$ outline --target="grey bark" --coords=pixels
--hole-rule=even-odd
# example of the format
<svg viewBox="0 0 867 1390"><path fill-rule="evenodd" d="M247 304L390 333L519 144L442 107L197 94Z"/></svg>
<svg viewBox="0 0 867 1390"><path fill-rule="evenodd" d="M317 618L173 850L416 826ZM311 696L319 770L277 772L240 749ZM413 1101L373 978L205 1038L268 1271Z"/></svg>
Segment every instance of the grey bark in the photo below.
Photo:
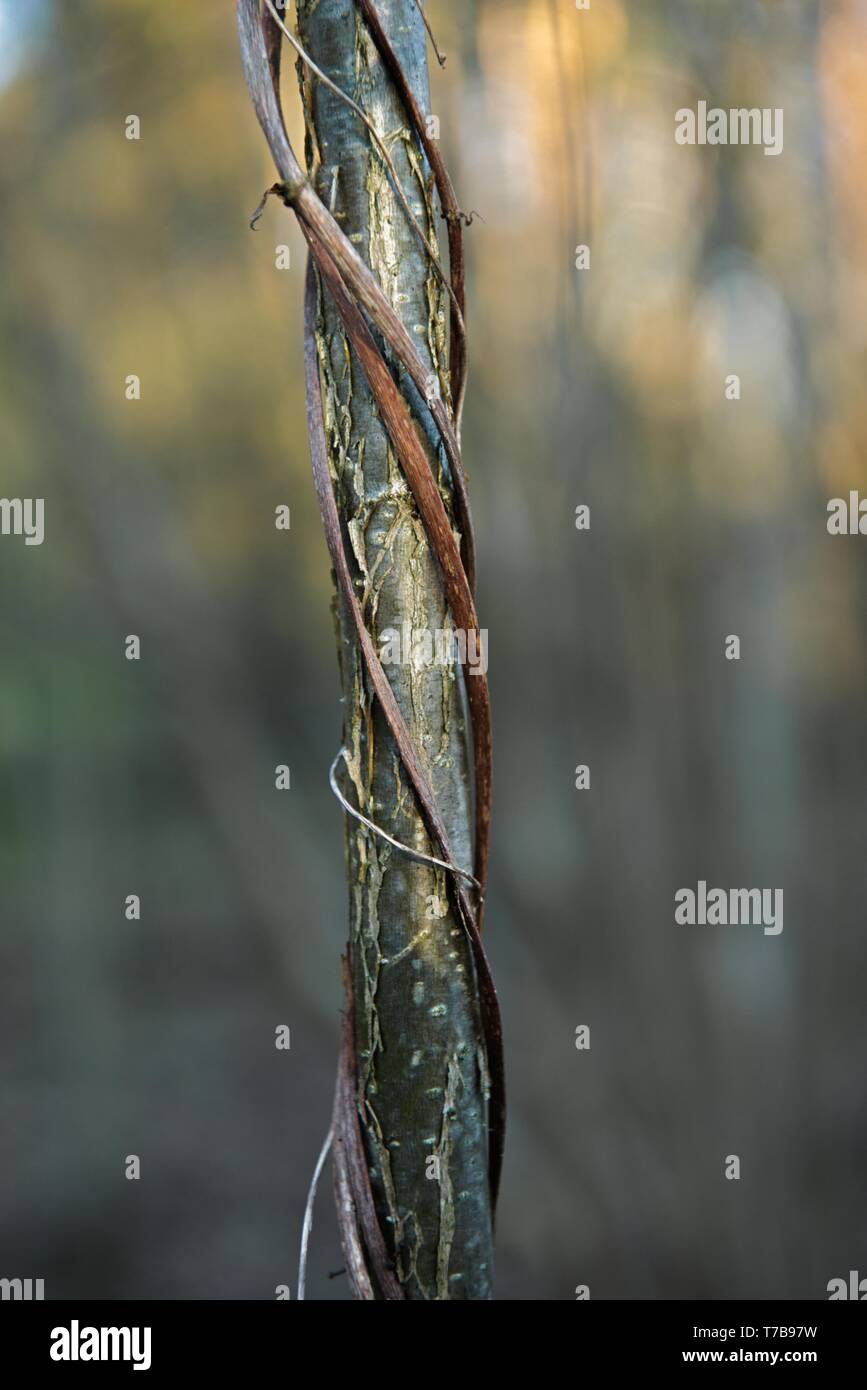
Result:
<svg viewBox="0 0 867 1390"><path fill-rule="evenodd" d="M487 1143L488 1073L470 952L454 907L446 872L412 860L348 817L346 843L350 915L349 959L353 986L359 1112L377 1211L407 1299L485 1299L491 1296L492 1242ZM357 571L355 583L369 629L379 647L387 630L441 632L450 625L440 577L416 505L327 291L320 289L317 335L328 446L341 518ZM375 274L448 400L446 344L447 300L428 257L392 188L387 170L363 122L299 63L307 126L306 163L317 190ZM363 108L386 144L418 223L435 240L438 212L429 167L353 0L297 0L299 37L314 61ZM473 863L471 762L462 673L456 668L416 663L385 666L397 700L413 736L445 820L456 863L469 871ZM352 624L338 606L348 796L367 817L421 854L440 856L431 843L389 731L370 691ZM380 0L379 14L423 110L430 110L424 26L415 0ZM433 427L412 383L402 376L399 386L426 426L423 432L449 516L454 517L451 478Z"/></svg>

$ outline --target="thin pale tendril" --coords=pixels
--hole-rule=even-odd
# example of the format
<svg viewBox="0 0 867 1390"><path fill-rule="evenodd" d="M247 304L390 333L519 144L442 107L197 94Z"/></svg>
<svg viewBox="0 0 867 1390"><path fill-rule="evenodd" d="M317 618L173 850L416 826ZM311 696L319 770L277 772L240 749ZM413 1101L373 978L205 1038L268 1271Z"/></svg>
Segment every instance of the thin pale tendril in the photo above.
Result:
<svg viewBox="0 0 867 1390"><path fill-rule="evenodd" d="M300 1250L297 1301L305 1301L307 1258L309 1239L313 1223L313 1210L319 1179L333 1140L333 1128L330 1128L318 1158L308 1193L305 1209Z"/></svg>
<svg viewBox="0 0 867 1390"><path fill-rule="evenodd" d="M337 783L336 776L337 766L342 758L346 763L346 749L341 748L332 763L329 773L329 780L332 791L345 811L398 850L417 861L435 866L457 875L473 885L477 892L480 892L480 885L477 879L470 873L449 862L427 855L415 850L392 837L350 804L344 796Z"/></svg>

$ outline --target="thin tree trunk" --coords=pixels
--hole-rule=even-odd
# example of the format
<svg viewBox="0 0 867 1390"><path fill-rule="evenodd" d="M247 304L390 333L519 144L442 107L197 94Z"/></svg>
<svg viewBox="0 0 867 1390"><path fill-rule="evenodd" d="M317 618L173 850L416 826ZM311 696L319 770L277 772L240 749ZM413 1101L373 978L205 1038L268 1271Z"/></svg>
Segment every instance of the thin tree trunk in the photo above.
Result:
<svg viewBox="0 0 867 1390"><path fill-rule="evenodd" d="M344 704L343 757L334 769L343 797L369 824L346 815L350 917L347 1033L335 1109L336 1190L347 1262L356 1295L363 1298L490 1299L493 1211L499 1167L503 1107L497 1006L479 937L486 859L490 772L487 690L484 674L433 660L415 645L458 626L479 642L472 593L472 549L457 439L464 360L459 220L439 157L424 136L421 114L429 111L425 29L419 5L407 0L298 0L299 73L306 116L307 186L285 136L276 90L280 33L268 8L262 15L265 49L257 48L256 0L238 0L248 83L283 180L275 189L297 212L318 270L308 284L308 414L317 487L338 582L337 621ZM438 190L448 204L452 295L438 270ZM359 115L315 73L307 58L366 114L379 142ZM383 335L374 341L367 320Z"/></svg>
<svg viewBox="0 0 867 1390"><path fill-rule="evenodd" d="M451 900L445 871L413 860L347 817L347 857L350 892L350 945L358 1103L377 1211L382 1214L399 1281L408 1298L486 1298L491 1288L491 1237L486 1124L486 1075L469 949ZM432 634L446 630L449 616L435 557L362 371L330 297L319 294L316 327L330 464L337 480L338 507L352 545L357 587L366 624L378 646L405 626ZM445 333L449 301L389 181L389 172L361 119L299 63L305 96L308 171L318 192L375 273L445 397L448 392ZM353 0L298 0L299 34L306 50L321 69L362 107L386 144L410 204L428 237L436 238L435 195L424 155L408 128L406 113ZM471 767L461 673L436 665L388 664L388 676L443 815L456 864L473 869ZM360 811L398 840L429 857L437 856L381 711L373 695L351 621L341 612L340 637L348 797ZM415 0L382 0L377 9L423 111L429 111L425 30ZM451 518L455 515L445 463L428 441L427 450Z"/></svg>

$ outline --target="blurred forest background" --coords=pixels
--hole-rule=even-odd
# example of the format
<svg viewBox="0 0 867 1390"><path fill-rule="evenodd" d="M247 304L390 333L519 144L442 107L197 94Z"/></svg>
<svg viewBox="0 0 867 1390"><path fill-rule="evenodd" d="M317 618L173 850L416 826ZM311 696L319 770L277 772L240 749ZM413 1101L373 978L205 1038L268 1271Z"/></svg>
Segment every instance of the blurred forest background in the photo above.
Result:
<svg viewBox="0 0 867 1390"><path fill-rule="evenodd" d="M461 204L480 213L468 233L471 375L464 441L479 545L479 615L489 634L495 742L495 820L487 940L504 1012L511 1111L498 1241L498 1297L566 1300L585 1282L594 1298L825 1298L826 1282L867 1259L865 653L865 541L826 534L826 500L867 484L867 5L861 0L591 0L432 0L427 10L447 65L432 63L433 107ZM272 1298L277 1283L293 1287L305 1192L330 1116L341 1006L339 959L346 933L342 819L326 780L341 728L329 567L309 470L301 363L302 244L291 215L273 201L254 235L248 218L274 176L242 82L232 5L136 0L0 0L0 453L3 495L46 498L45 545L0 544L0 989L0 1276L44 1277L48 1298ZM784 888L785 929L674 927L673 892L697 883ZM677 147L673 112L697 103L785 108L785 149ZM307 1296L347 1298L328 1182L318 1202ZM287 62L286 103L301 148L295 73ZM124 660L125 634L142 637L142 661ZM291 792L274 790L275 764L291 765ZM124 920L127 894L141 894L142 922ZM724 1157L741 1156L742 1181L724 1180ZM742 638L740 663L723 659L728 633ZM124 1179L125 1155L142 1157L141 1181ZM574 790L576 764L591 765L591 790ZM274 529L274 507L291 506L291 532ZM276 1025L291 1026L291 1052L274 1049ZM730 372L742 377L741 402L723 397ZM124 399L127 374L141 376L142 400ZM577 504L591 506L591 530L574 530ZM591 1026L591 1051L575 1050L576 1025ZM591 270L575 270L575 247L590 244ZM127 114L141 117L141 140L124 138ZM291 247L291 270L274 267L279 243Z"/></svg>

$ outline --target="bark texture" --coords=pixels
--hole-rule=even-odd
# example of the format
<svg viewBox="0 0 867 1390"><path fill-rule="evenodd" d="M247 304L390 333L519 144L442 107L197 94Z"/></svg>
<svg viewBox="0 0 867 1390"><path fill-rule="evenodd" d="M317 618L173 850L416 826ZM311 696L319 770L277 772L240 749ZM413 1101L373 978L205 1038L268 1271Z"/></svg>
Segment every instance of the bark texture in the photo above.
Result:
<svg viewBox="0 0 867 1390"><path fill-rule="evenodd" d="M446 871L416 862L348 816L347 847L355 1098L376 1212L403 1296L410 1299L485 1299L491 1296L492 1226L488 1142L488 1066L474 961ZM462 669L423 663L403 639L408 634L444 632L451 622L436 557L371 392L327 287L318 284L315 328L330 471L365 624L380 651L387 631L399 632L402 664L386 664L387 676L438 803L456 864L472 873L474 863L471 746ZM448 297L396 193L375 142L359 116L298 62L306 119L307 172L324 204L375 275L445 403L449 402L446 332ZM298 0L298 32L305 49L324 72L363 109L386 145L415 218L436 249L439 210L434 184L423 149L354 0ZM396 839L425 855L439 857L370 682L347 605L337 600L344 707L344 792L362 813ZM380 0L376 10L421 109L429 112L425 30L415 0ZM404 371L396 379L418 422L449 519L455 525L453 478L437 431L414 384Z"/></svg>

